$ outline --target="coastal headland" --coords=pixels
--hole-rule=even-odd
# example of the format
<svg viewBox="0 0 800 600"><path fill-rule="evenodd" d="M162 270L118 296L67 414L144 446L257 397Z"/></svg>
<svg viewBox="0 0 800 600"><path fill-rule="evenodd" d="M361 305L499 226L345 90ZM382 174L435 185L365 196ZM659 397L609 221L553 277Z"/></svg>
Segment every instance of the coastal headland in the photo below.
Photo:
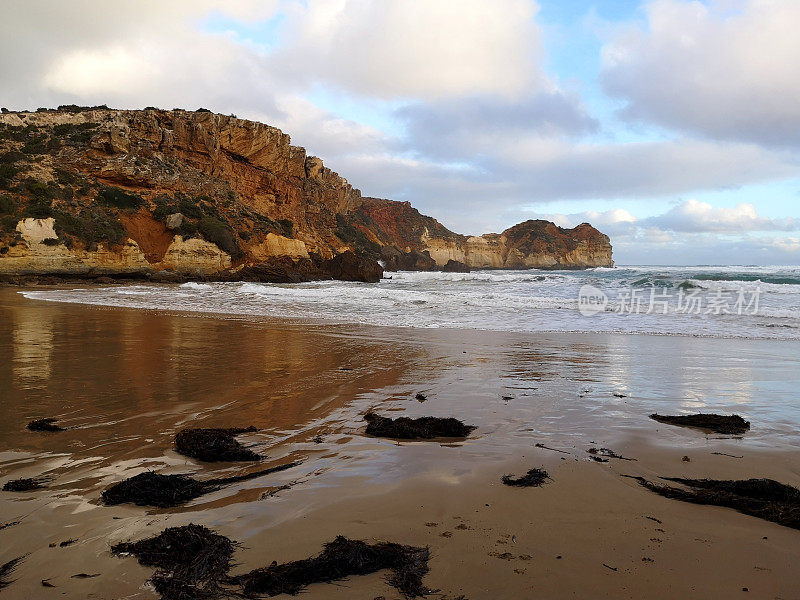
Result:
<svg viewBox="0 0 800 600"><path fill-rule="evenodd" d="M385 266L388 270L571 269L614 265L609 238L585 222L570 230L542 220L528 220L497 234L470 236L454 233L433 218L421 214L408 203L367 197L303 148L292 144L288 134L268 125L202 110L114 110L103 107L62 106L58 109L0 113L0 277L6 279L23 276L94 277L131 277L170 281L198 279L292 282L325 279L378 281Z"/></svg>

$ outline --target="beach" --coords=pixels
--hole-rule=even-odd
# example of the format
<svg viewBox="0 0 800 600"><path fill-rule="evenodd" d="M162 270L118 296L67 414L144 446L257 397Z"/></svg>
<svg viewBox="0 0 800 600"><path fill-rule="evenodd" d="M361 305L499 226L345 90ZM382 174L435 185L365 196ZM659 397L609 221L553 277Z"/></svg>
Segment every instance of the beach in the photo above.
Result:
<svg viewBox="0 0 800 600"><path fill-rule="evenodd" d="M0 564L23 555L3 598L157 598L146 582L154 570L110 551L111 544L152 536L169 527L197 522L238 542L232 574L314 555L337 536L431 547L430 571L423 579L435 598L784 598L800 597L798 531L726 508L697 505L661 497L626 475L655 480L662 476L725 479L770 478L799 488L800 340L586 331L507 331L469 327L401 327L390 317L384 323L334 322L292 316L179 308L53 302L10 286L0 289L0 474L3 480L44 475L50 478L39 491L0 494L0 523L19 523L0 529ZM272 475L233 484L171 509L101 505L100 492L123 479L144 472L189 473L200 479L233 476L295 461L302 464ZM267 458L259 463L201 463L173 451L173 436L184 427L250 427L260 428L239 438ZM455 417L478 428L463 440L400 441L364 436L368 411L383 415ZM744 436L725 436L654 422L648 415L708 412L743 415L753 426ZM382 572L307 587L307 598L401 598ZM501 484L503 474L521 475L531 468L544 468L550 477L542 487L516 488ZM67 431L48 433L26 431L28 420L53 416ZM180 286L140 286L132 291L168 298ZM593 461L590 448L609 448L622 458Z"/></svg>

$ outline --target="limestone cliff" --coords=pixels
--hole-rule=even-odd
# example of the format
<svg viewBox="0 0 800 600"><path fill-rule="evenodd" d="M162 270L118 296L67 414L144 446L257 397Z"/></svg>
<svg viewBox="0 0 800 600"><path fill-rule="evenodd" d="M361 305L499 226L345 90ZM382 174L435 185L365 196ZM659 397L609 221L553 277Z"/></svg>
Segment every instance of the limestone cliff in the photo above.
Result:
<svg viewBox="0 0 800 600"><path fill-rule="evenodd" d="M151 276L171 272L183 277L230 278L267 272L277 279L336 277L374 280L381 275L368 262L390 255L413 268L435 268L452 259L474 267L580 267L612 264L609 239L586 224L567 231L545 222L525 222L497 236L466 237L449 231L434 219L421 215L408 204L360 197L362 193L301 148L291 145L289 136L272 126L200 110L115 110L104 108L61 107L56 110L0 114L0 275L26 274ZM337 258L351 249L359 258Z"/></svg>

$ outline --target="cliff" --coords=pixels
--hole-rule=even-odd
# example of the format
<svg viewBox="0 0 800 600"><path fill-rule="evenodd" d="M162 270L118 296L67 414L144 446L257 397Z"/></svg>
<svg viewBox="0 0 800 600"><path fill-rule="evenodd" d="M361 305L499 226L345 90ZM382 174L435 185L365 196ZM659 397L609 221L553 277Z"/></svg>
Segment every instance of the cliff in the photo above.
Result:
<svg viewBox="0 0 800 600"><path fill-rule="evenodd" d="M437 266L443 267L450 261L462 263L472 269L524 269L528 268L561 269L583 268L613 265L611 244L608 237L586 223L571 229L561 228L549 221L531 220L518 224L498 234L487 234L480 236L464 236L448 230L433 218L422 215L408 203L370 198L364 198L356 213L366 216L380 233L379 242L386 247L394 246L407 252L427 253Z"/></svg>
<svg viewBox="0 0 800 600"><path fill-rule="evenodd" d="M442 267L450 260L481 268L579 267L612 265L609 239L586 224L569 231L543 221L528 221L499 234L469 237L453 233L432 218L421 215L408 204L362 197L359 191L300 147L291 145L289 136L270 126L202 110L194 111L149 109L132 111L97 108L61 107L57 110L0 114L0 275L52 274L66 276L115 276L186 277L295 281L330 277L373 281L381 277L375 259L382 259L388 266L427 269Z"/></svg>

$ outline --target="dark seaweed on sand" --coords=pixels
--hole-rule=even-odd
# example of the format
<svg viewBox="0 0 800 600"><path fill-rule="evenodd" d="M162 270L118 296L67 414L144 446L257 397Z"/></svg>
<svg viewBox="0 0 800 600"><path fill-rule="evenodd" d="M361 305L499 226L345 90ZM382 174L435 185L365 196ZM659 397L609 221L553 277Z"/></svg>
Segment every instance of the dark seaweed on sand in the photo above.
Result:
<svg viewBox="0 0 800 600"><path fill-rule="evenodd" d="M366 430L366 435L399 439L431 439L444 437L463 438L468 436L476 427L464 423L454 418L427 417L413 418L405 417L391 418L379 416L373 413L367 413L364 418L368 423Z"/></svg>
<svg viewBox="0 0 800 600"><path fill-rule="evenodd" d="M221 488L225 485L245 481L281 471L297 466L301 462L293 462L253 473L225 478L218 478L200 481L184 474L164 475L151 472L146 472L127 479L114 485L102 492L101 499L106 505L115 505L130 503L142 506L153 506L163 508L174 507Z"/></svg>
<svg viewBox="0 0 800 600"><path fill-rule="evenodd" d="M192 524L185 526L168 528L156 536L135 542L117 544L110 549L115 554L133 554L143 566L155 567L156 571L150 580L156 590L164 600L210 600L215 598L249 596L264 594L272 596L284 593L295 595L312 583L329 582L354 575L365 575L388 569L392 572L387 581L407 597L421 596L431 591L424 587L422 580L428 571L429 549L384 542L372 544L339 536L333 541L325 545L322 553L314 557L259 569L234 577L229 576L236 543L203 526Z"/></svg>
<svg viewBox="0 0 800 600"><path fill-rule="evenodd" d="M672 416L655 414L650 414L650 418L659 422L673 425L703 429L723 434L742 434L750 429L750 423L740 416L735 414L727 416L723 415L701 413L690 415L680 415Z"/></svg>
<svg viewBox="0 0 800 600"><path fill-rule="evenodd" d="M259 569L232 579L243 586L245 595L264 594L272 596L284 593L293 595L297 594L310 584L333 581L354 575L366 575L389 568L392 572L387 581L407 597L423 596L430 591L423 584L422 580L429 570L428 563L430 553L428 548L407 546L394 543L383 542L372 544L339 536L324 546L323 552L314 557Z"/></svg>
<svg viewBox="0 0 800 600"><path fill-rule="evenodd" d="M236 546L230 539L200 525L191 524L185 526L168 528L157 536L135 542L122 543L111 547L113 554L129 553L136 557L141 565L153 567L157 569L151 579L154 588L166 600L185 600L223 597L225 595L220 588L220 582L225 580L232 565L232 557Z"/></svg>
<svg viewBox="0 0 800 600"><path fill-rule="evenodd" d="M21 556L0 565L0 591L15 581L9 578L11 574L18 565L26 556Z"/></svg>
<svg viewBox="0 0 800 600"><path fill-rule="evenodd" d="M753 516L791 528L800 529L800 489L769 479L725 480L672 478L662 477L661 479L681 484L684 488L650 482L641 477L634 477L641 485L661 496L697 504L721 506L731 508L748 515Z"/></svg>
<svg viewBox="0 0 800 600"><path fill-rule="evenodd" d="M621 455L610 449L606 448L600 448L592 447L587 450L587 453L591 454L593 459L597 460L599 462L607 462L598 459L598 455L605 457L612 458L629 461L636 461L636 459L628 458Z"/></svg>
<svg viewBox="0 0 800 600"><path fill-rule="evenodd" d="M502 478L502 483L509 486L522 487L538 487L544 484L550 478L548 474L544 469L535 468L530 470L524 475L518 478L515 478L511 475L504 475Z"/></svg>
<svg viewBox="0 0 800 600"><path fill-rule="evenodd" d="M30 491L40 489L43 487L43 483L48 480L44 478L22 478L8 481L3 485L2 491L21 492Z"/></svg>
<svg viewBox="0 0 800 600"><path fill-rule="evenodd" d="M32 420L27 425L27 429L34 431L54 432L65 431L65 429L56 424L57 419L53 418L44 418L42 419Z"/></svg>
<svg viewBox="0 0 800 600"><path fill-rule="evenodd" d="M227 461L259 461L262 457L256 453L244 447L240 442L235 439L236 435L244 433L258 431L258 429L252 426L247 428L222 428L184 429L177 434L175 440L175 447L178 453L189 457L208 462Z"/></svg>

